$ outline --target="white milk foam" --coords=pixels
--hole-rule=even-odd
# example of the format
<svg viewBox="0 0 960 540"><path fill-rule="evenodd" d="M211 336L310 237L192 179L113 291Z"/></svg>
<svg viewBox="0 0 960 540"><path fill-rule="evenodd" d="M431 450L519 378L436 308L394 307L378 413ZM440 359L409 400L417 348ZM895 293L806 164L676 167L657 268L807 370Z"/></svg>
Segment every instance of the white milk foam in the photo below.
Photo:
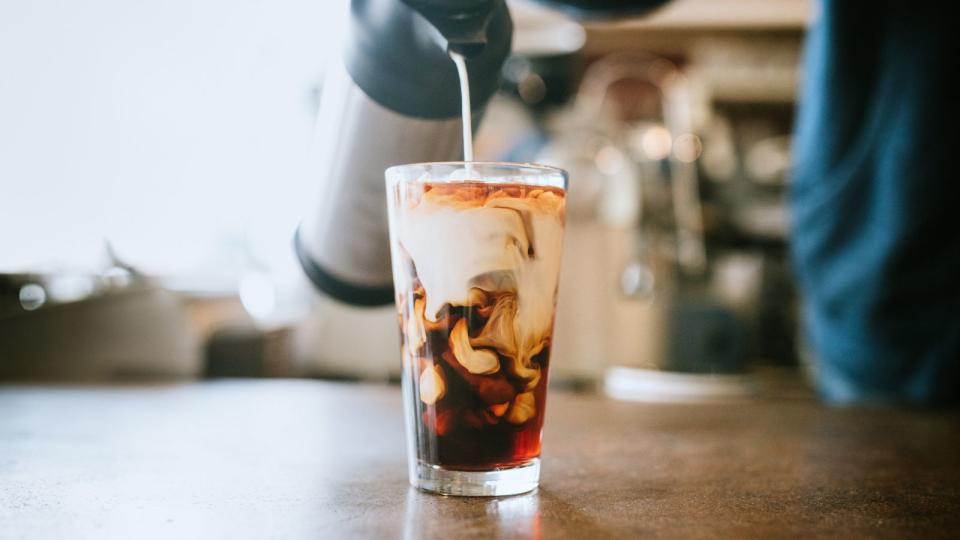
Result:
<svg viewBox="0 0 960 540"><path fill-rule="evenodd" d="M496 197L466 200L447 195L433 196L434 190L424 194L421 200L399 212L399 241L413 262L426 296L425 318L435 322L444 305L467 306L470 288L478 288L489 293L513 293L518 301L512 329L516 342L501 354L518 357L525 365L529 359L526 354L539 350L535 347L547 339L552 329L555 294L557 288L563 230L562 198L549 191L544 191L535 197Z"/></svg>

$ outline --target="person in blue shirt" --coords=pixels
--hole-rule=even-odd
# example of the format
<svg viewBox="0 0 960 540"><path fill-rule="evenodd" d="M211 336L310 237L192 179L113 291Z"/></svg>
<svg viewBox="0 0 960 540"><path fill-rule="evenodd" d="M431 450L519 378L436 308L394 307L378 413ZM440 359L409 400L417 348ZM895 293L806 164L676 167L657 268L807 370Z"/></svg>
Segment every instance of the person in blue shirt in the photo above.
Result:
<svg viewBox="0 0 960 540"><path fill-rule="evenodd" d="M823 0L819 15L808 34L794 150L792 256L804 303L804 330L823 399L835 403L894 402L924 404L957 402L960 397L960 181L949 154L957 151L957 68L958 34L942 3L889 1L869 3Z"/></svg>

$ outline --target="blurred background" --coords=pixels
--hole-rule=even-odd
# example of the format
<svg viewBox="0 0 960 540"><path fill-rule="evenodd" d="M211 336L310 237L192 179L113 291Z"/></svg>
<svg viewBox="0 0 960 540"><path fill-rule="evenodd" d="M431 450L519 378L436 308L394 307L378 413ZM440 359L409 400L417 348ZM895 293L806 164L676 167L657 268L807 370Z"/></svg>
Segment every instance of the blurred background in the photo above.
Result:
<svg viewBox="0 0 960 540"><path fill-rule="evenodd" d="M0 2L0 380L187 380L208 377L315 377L396 380L400 371L395 309L348 307L316 294L304 278L290 246L294 231L315 198L318 180L311 172L311 147L326 65L339 54L348 2L303 0L134 3L111 0L69 1ZM566 243L550 382L572 388L601 388L621 398L733 398L763 391L774 380L799 381L797 302L787 260L788 220L785 203L800 50L812 6L806 0L676 0L644 18L582 24L528 2L510 2L515 24L514 53L503 69L501 89L488 107L476 137L476 159L542 162L571 172Z"/></svg>

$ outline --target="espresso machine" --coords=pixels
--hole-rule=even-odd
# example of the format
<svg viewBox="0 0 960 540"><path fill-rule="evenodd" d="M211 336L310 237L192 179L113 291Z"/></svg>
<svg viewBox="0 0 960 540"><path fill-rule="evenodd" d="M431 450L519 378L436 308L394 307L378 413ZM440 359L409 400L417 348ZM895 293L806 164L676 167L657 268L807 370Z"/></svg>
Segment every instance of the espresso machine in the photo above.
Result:
<svg viewBox="0 0 960 540"><path fill-rule="evenodd" d="M315 174L320 190L315 210L305 217L295 237L296 254L309 280L324 295L354 306L375 306L393 303L393 294L383 173L388 166L406 163L459 160L462 156L459 81L450 51L465 56L474 118L478 118L499 85L501 68L511 51L512 22L504 0L352 0L348 35L341 61L333 61L325 79L316 138L317 167ZM579 17L601 17L643 13L660 5L664 0L544 1Z"/></svg>

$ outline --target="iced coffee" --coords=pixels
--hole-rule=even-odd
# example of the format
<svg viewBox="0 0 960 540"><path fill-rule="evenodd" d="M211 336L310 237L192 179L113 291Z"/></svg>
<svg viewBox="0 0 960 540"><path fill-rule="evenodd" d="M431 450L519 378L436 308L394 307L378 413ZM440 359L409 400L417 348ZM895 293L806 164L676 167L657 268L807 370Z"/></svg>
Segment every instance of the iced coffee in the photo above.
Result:
<svg viewBox="0 0 960 540"><path fill-rule="evenodd" d="M536 487L554 315L564 223L565 177L561 170L541 167L475 163L404 166L387 170L393 264L401 339L404 393L411 457L411 481L420 488L447 493L489 495L526 491Z"/></svg>

